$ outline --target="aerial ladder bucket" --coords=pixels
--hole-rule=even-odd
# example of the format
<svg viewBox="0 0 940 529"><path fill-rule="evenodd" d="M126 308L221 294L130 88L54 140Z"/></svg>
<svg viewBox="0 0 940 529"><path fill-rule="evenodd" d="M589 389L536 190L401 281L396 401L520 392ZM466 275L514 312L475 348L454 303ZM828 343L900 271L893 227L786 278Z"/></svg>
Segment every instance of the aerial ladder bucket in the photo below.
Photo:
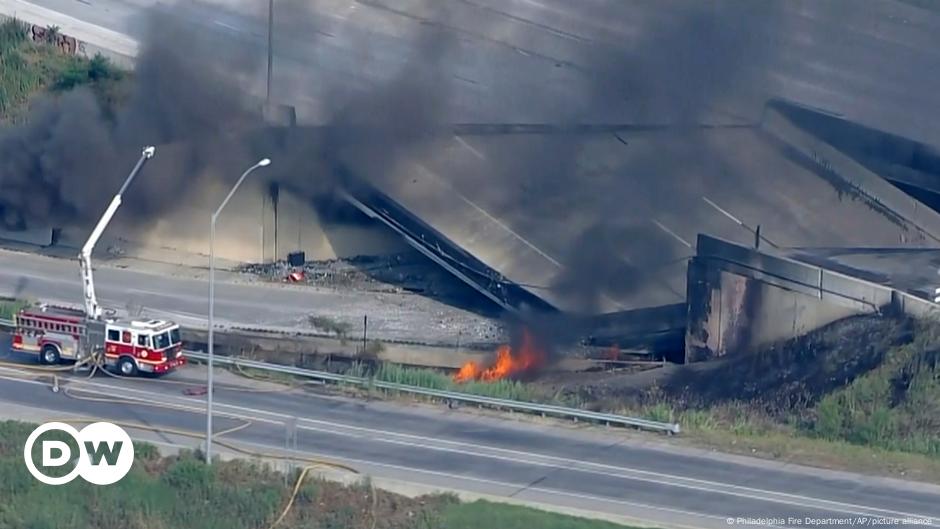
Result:
<svg viewBox="0 0 940 529"><path fill-rule="evenodd" d="M79 261L83 287L83 294L84 308L89 325L101 321L102 309L96 297L91 259L92 252L103 232L109 224L122 202L123 195L143 166L155 154L155 147L149 146L143 149L140 158L98 222L79 253ZM89 358L94 352L90 350L83 351L76 366L85 367L90 367Z"/></svg>

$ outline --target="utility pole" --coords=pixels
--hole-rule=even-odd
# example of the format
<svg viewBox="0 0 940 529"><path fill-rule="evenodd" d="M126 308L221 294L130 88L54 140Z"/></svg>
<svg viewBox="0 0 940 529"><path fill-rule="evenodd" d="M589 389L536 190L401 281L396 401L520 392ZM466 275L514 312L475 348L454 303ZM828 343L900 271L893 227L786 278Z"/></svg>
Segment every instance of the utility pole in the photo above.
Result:
<svg viewBox="0 0 940 529"><path fill-rule="evenodd" d="M266 102L269 107L271 103L272 74L273 72L273 24L274 0L269 0L268 27L268 41L267 74L267 79Z"/></svg>

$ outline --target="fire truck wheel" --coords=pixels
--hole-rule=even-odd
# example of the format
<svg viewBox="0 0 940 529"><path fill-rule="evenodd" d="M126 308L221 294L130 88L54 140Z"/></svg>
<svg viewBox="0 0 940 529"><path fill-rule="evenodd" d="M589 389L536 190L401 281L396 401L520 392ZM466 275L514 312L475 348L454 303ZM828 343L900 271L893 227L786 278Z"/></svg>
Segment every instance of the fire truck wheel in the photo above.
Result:
<svg viewBox="0 0 940 529"><path fill-rule="evenodd" d="M117 365L119 373L124 376L135 376L137 373L137 367L135 363L131 358L127 357L122 357L119 361Z"/></svg>
<svg viewBox="0 0 940 529"><path fill-rule="evenodd" d="M47 345L42 348L40 356L40 363L50 365L59 363L60 359L60 354L57 347L51 345Z"/></svg>

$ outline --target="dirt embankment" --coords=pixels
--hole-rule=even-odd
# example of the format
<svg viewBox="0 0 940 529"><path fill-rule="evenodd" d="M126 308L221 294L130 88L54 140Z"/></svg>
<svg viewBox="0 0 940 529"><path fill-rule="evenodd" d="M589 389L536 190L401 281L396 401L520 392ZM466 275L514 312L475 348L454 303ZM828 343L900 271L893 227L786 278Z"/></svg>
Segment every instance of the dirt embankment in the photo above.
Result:
<svg viewBox="0 0 940 529"><path fill-rule="evenodd" d="M824 396L879 366L892 349L911 342L914 338L916 324L913 320L863 316L843 320L800 338L775 345L748 355L689 365L668 365L662 368L635 373L609 373L547 378L539 382L550 389L597 409L642 408L666 402L677 411L706 408L732 402L744 402L774 417L782 417L794 411L809 409Z"/></svg>

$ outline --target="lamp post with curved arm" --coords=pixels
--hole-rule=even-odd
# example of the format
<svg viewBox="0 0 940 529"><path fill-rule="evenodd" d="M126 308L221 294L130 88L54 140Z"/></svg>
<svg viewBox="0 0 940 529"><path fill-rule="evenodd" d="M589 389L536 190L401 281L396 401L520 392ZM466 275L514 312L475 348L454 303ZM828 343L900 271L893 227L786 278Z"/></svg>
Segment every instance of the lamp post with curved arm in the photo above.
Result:
<svg viewBox="0 0 940 529"><path fill-rule="evenodd" d="M247 176L258 168L267 166L272 162L267 158L263 158L249 168L241 175L218 208L211 216L210 235L209 292L208 325L208 364L207 387L207 406L206 447L205 458L207 464L211 464L212 437L213 399L213 369L214 347L214 333L215 259L214 246L217 220L220 214Z"/></svg>

